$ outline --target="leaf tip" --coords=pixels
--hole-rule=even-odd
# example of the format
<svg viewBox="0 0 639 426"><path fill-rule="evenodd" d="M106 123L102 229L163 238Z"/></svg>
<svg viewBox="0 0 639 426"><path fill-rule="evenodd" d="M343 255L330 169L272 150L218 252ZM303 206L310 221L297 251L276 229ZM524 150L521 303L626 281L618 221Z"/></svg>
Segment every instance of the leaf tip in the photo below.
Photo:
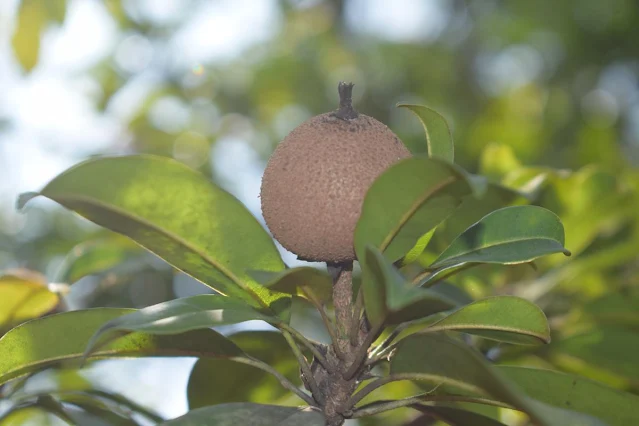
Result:
<svg viewBox="0 0 639 426"><path fill-rule="evenodd" d="M17 198L15 206L16 206L16 210L21 211L25 210L24 209L26 204L32 199L40 195L40 193L36 192L27 192L19 195Z"/></svg>

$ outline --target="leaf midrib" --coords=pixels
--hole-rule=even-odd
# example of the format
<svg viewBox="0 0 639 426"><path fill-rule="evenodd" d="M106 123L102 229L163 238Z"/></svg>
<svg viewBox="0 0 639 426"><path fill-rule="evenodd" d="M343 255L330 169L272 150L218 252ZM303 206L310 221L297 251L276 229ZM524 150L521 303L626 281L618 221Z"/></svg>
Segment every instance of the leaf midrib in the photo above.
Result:
<svg viewBox="0 0 639 426"><path fill-rule="evenodd" d="M456 259L460 257L487 249L493 248L502 245L506 245L511 243L531 241L535 240L548 241L552 241L558 243L563 249L563 246L559 240L553 238L547 237L529 237L525 238L509 239L501 240L498 242L489 244L474 248L470 250L458 253L453 256L442 259L435 262L430 266L435 268L438 263L440 267L444 262Z"/></svg>
<svg viewBox="0 0 639 426"><path fill-rule="evenodd" d="M90 197L82 196L67 196L63 195L59 196L53 195L59 200L63 201L85 203L92 204L121 215L133 221L136 221L149 228L175 241L180 245L195 253L219 271L235 284L239 286L242 290L246 291L263 306L268 307L251 288L237 276L203 252L189 243L181 237L175 234L157 226L142 218L113 205L105 203ZM131 239L137 244L149 251L159 256L155 251ZM173 267L191 276L189 273L171 263ZM192 277L208 286L208 284L195 277ZM216 288L215 290L221 294L227 296ZM48 198L53 198L42 193L40 194Z"/></svg>
<svg viewBox="0 0 639 426"><path fill-rule="evenodd" d="M454 330L458 329L477 330L481 330L502 331L534 337L547 343L551 340L542 334L535 333L528 330L505 326L491 325L483 325L459 323L450 326L434 324L428 327L426 332L434 332L444 330Z"/></svg>
<svg viewBox="0 0 639 426"><path fill-rule="evenodd" d="M379 251L384 252L400 232L401 228L414 216L421 206L427 202L434 195L447 186L459 180L460 176L453 175L433 186L426 191L413 203L408 211L406 211L397 224L385 238L380 245Z"/></svg>

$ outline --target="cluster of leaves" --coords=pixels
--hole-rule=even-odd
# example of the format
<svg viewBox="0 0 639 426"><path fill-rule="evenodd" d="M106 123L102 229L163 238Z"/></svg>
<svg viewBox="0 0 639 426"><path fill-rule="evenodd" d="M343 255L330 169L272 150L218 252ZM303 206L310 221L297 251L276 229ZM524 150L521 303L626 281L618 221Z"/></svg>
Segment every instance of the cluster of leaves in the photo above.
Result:
<svg viewBox="0 0 639 426"><path fill-rule="evenodd" d="M95 223L122 234L217 292L173 300L139 310L98 308L59 313L18 325L0 338L0 381L17 401L4 418L42 409L76 425L78 409L117 424L136 424L140 416L160 422L156 415L116 395L79 386L42 394L19 394L25 379L38 371L74 361L121 357L170 356L199 356L188 383L189 414L161 423L168 425L211 424L296 424L323 425L322 394L314 385L308 359L326 365L324 346L297 329L294 314L310 304L320 309L328 335L335 336L335 324L330 318L332 279L327 272L309 267L287 268L268 234L239 201L190 168L174 160L144 155L93 159L73 167L54 179L41 192L21 196L20 206L38 194L50 198ZM523 297L504 295L474 299L447 280L460 271L482 265L526 264L546 255L565 253L563 224L555 214L537 205L494 206L494 192L512 200L530 197L529 193L470 174L454 164L452 138L443 118L426 107L405 105L420 117L426 131L429 156L416 156L392 166L370 186L355 233L355 246L361 269L361 284L354 293L357 320L363 315L372 331L345 376L367 371L344 411L347 418L363 418L405 406L453 425L501 425L497 411L476 410L477 405L522 411L538 425L628 425L638 421L633 408L637 398L580 377L546 369L493 365L482 351L485 341L536 347L552 340L544 311ZM107 244L76 253L64 266L68 282L120 262L124 251ZM225 336L213 328L258 319L272 325L278 331L247 331ZM396 382L410 382L413 393L405 397L380 398L378 392ZM430 249L459 226L442 251ZM29 307L21 304L9 321L19 322L18 314ZM233 377L232 389L225 388L224 376ZM19 278L7 275L7 284Z"/></svg>

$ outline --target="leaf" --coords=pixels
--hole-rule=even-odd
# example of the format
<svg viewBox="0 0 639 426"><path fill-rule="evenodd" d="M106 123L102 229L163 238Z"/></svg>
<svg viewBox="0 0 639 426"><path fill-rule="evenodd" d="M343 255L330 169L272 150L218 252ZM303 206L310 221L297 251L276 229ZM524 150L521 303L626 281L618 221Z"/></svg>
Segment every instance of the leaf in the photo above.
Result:
<svg viewBox="0 0 639 426"><path fill-rule="evenodd" d="M189 378L187 388L188 403L191 410L206 406L232 402L276 403L281 404L288 402L298 405L300 400L296 398L290 398L292 394L281 386L277 379L265 372L248 365L222 359L210 359L202 358L195 363ZM279 371L292 382L297 385L301 385L298 363L289 346L281 334L273 331L243 331L228 337L245 352L251 356L267 363ZM214 382L215 386L210 385Z"/></svg>
<svg viewBox="0 0 639 426"><path fill-rule="evenodd" d="M584 307L584 312L589 316L595 319L598 324L613 324L631 327L639 327L639 296L634 297L614 292L606 294L588 303ZM633 257L636 256L636 251L633 246ZM608 253L601 253L604 255L609 254L609 250ZM589 262L585 262L586 267Z"/></svg>
<svg viewBox="0 0 639 426"><path fill-rule="evenodd" d="M564 246L564 230L559 218L553 213L541 207L533 206L514 206L500 209L489 214L458 236L430 267L433 268L445 268L471 262L508 264L525 263L544 255L563 252L566 256L571 254Z"/></svg>
<svg viewBox="0 0 639 426"><path fill-rule="evenodd" d="M581 412L597 417L605 421L611 426L623 426L635 424L639 424L639 413L636 408L639 404L639 397L608 387L596 382L579 376L567 374L555 371L511 366L499 366L499 370L531 397L548 404Z"/></svg>
<svg viewBox="0 0 639 426"><path fill-rule="evenodd" d="M417 156L400 161L389 168L376 179L368 190L364 200L360 217L355 228L354 242L358 258L363 258L366 246L370 244L381 250L390 261L395 261L413 249L421 237L434 228L454 211L461 202L463 196L470 194L472 189L461 169L444 161Z"/></svg>
<svg viewBox="0 0 639 426"><path fill-rule="evenodd" d="M477 222L489 213L502 208L514 205L528 204L529 200L521 193L494 183L489 183L484 194L480 196L473 197L469 196L465 197L461 204L446 220L438 229L441 229L441 233L446 241L451 241L469 227Z"/></svg>
<svg viewBox="0 0 639 426"><path fill-rule="evenodd" d="M550 342L550 331L546 317L542 310L534 304L524 299L513 296L496 296L477 301L465 306L426 328L424 332L445 331L460 331L481 336L488 339L518 344L537 344Z"/></svg>
<svg viewBox="0 0 639 426"><path fill-rule="evenodd" d="M309 267L297 267L280 272L258 271L251 271L251 275L260 283L266 287L278 292L294 295L302 295L307 294L321 302L325 302L331 299L332 295L332 279L328 273L320 269Z"/></svg>
<svg viewBox="0 0 639 426"><path fill-rule="evenodd" d="M406 265L414 262L418 260L420 255L423 253L435 232L437 228L433 228L419 238L411 250L403 257L402 261L402 265Z"/></svg>
<svg viewBox="0 0 639 426"><path fill-rule="evenodd" d="M366 251L363 266L363 294L367 317L373 327L380 326L385 323L390 324L395 324L427 316L456 307L456 303L451 299L430 289L419 288L404 279L397 269L392 266L376 248L369 246Z"/></svg>
<svg viewBox="0 0 639 426"><path fill-rule="evenodd" d="M12 46L15 57L24 70L27 72L31 71L37 64L39 55L41 34L47 23L47 15L46 10L38 0L22 0L19 7L16 22L16 27L12 39Z"/></svg>
<svg viewBox="0 0 639 426"><path fill-rule="evenodd" d="M162 423L161 426L233 426L240 425L263 426L325 426L324 416L319 412L310 408L298 407L285 407L273 405L267 405L248 403L228 403L196 409L178 418Z"/></svg>
<svg viewBox="0 0 639 426"><path fill-rule="evenodd" d="M427 421L433 419L437 419L451 425L458 426L505 426L504 424L498 421L480 414L456 408L443 406L435 406L417 405L412 407L426 414L412 421L412 424L418 425L418 419L422 419L424 424L428 424Z"/></svg>
<svg viewBox="0 0 639 426"><path fill-rule="evenodd" d="M15 325L30 319L39 317L51 311L58 305L59 301L58 295L50 291L47 287L46 278L32 271L20 270L13 270L0 277L0 330L7 329Z"/></svg>
<svg viewBox="0 0 639 426"><path fill-rule="evenodd" d="M520 169L522 166L517 158L512 146L498 143L491 143L485 147L481 155L479 168L481 174L490 178L497 180L501 180L502 177L513 171Z"/></svg>
<svg viewBox="0 0 639 426"><path fill-rule="evenodd" d="M272 292L256 283L247 272L248 268L278 272L285 268L273 241L258 222L237 199L213 184L202 175L183 164L171 159L147 155L91 159L68 169L49 183L40 193L100 225L127 236L179 269L223 294L244 299L257 306L269 305L285 296ZM34 194L25 194L19 200L19 206L32 198Z"/></svg>
<svg viewBox="0 0 639 426"><path fill-rule="evenodd" d="M106 421L109 425L118 426L137 426L140 424L135 421L121 409L118 407L107 404L100 400L85 393L68 393L57 396L60 402L72 405L83 410L99 419Z"/></svg>
<svg viewBox="0 0 639 426"><path fill-rule="evenodd" d="M122 4L122 0L104 0L104 3L108 11L116 22L121 27L125 26L127 22L127 17L125 9Z"/></svg>
<svg viewBox="0 0 639 426"><path fill-rule="evenodd" d="M86 276L97 274L107 271L133 258L140 256L144 251L136 244L130 240L119 235L115 235L110 237L82 242L74 247L64 260L57 274L57 281L65 282L71 284L76 282Z"/></svg>
<svg viewBox="0 0 639 426"><path fill-rule="evenodd" d="M417 334L408 337L399 342L395 354L391 360L390 374L415 380L423 380L437 385L441 384L458 388L464 391L492 397L525 412L540 426L567 426L604 425L600 421L585 415L547 406L528 397L502 374L487 362L477 352L460 342L437 334Z"/></svg>
<svg viewBox="0 0 639 426"><path fill-rule="evenodd" d="M36 407L29 405L24 407L13 407L0 415L0 426L12 426L35 425L40 425L45 426L52 425L50 414L48 412Z"/></svg>
<svg viewBox="0 0 639 426"><path fill-rule="evenodd" d="M418 117L424 128L428 149L428 153L429 157L439 157L451 163L454 162L454 145L451 130L445 118L440 114L434 110L425 106L399 103L395 106L402 108L407 108Z"/></svg>
<svg viewBox="0 0 639 426"><path fill-rule="evenodd" d="M205 294L173 300L154 305L113 319L101 326L88 343L87 352L114 340L121 336L123 332L142 332L154 335L172 335L224 325L233 324L253 320L263 320L269 322L280 322L277 318L262 314L249 305L240 300L218 295Z"/></svg>
<svg viewBox="0 0 639 426"><path fill-rule="evenodd" d="M47 15L53 20L59 24L63 24L67 11L67 0L47 0L45 4Z"/></svg>
<svg viewBox="0 0 639 426"><path fill-rule="evenodd" d="M30 321L13 329L0 338L0 353L4 354L0 359L0 385L10 380L65 361L81 360L89 338L105 323L133 311L129 309L97 308L61 313ZM160 356L204 356L228 358L242 355L242 351L237 346L221 335L212 330L199 330L175 336L153 336L142 333L133 333L114 341L91 354L90 358Z"/></svg>
<svg viewBox="0 0 639 426"><path fill-rule="evenodd" d="M629 330L612 326L601 326L596 328L592 328L585 332L564 338L555 342L550 348L553 356L568 357L584 361L593 366L625 377L633 381L639 381L639 364L636 356L639 351L639 334Z"/></svg>

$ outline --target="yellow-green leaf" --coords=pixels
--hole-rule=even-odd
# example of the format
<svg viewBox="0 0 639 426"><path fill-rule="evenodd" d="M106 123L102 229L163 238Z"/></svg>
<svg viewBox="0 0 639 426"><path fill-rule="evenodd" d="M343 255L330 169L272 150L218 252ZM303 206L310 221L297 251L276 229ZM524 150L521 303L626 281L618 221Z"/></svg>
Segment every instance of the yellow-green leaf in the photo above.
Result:
<svg viewBox="0 0 639 426"><path fill-rule="evenodd" d="M14 54L17 60L25 71L29 72L35 67L38 61L40 46L41 34L47 23L47 10L42 0L22 0L19 7L16 22L16 27L12 39L12 45Z"/></svg>
<svg viewBox="0 0 639 426"><path fill-rule="evenodd" d="M127 236L179 269L223 294L244 299L255 306L263 307L290 296L271 291L257 283L249 274L248 269L280 272L285 266L272 239L246 208L234 197L191 168L172 159L147 155L129 156L92 159L76 165L55 178L38 194L24 194L18 204L23 204L36 195L46 196L98 224Z"/></svg>
<svg viewBox="0 0 639 426"><path fill-rule="evenodd" d="M47 287L46 281L44 277L34 272L21 270L14 270L0 277L0 330L9 328L27 320L39 317L49 312L56 307L59 301L58 295L50 291Z"/></svg>
<svg viewBox="0 0 639 426"><path fill-rule="evenodd" d="M57 314L27 322L11 330L0 339L0 351L3 355L0 359L0 385L13 379L65 361L78 361L82 358L90 338L102 325L110 320L135 311L131 309L97 308ZM212 330L207 329L193 331L174 336L163 336L140 333L132 333L118 339L91 353L90 358L100 358L166 356L208 356L224 358L242 356L243 352L234 343Z"/></svg>

